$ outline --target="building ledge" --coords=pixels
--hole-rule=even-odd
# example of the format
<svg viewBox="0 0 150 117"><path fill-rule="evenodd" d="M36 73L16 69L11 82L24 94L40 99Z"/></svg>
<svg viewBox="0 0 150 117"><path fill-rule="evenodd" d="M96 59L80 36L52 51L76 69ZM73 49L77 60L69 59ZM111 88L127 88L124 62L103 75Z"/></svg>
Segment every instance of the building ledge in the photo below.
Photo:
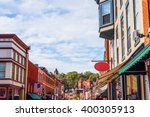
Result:
<svg viewBox="0 0 150 117"><path fill-rule="evenodd" d="M0 79L0 85L11 85L24 88L24 84L22 83L20 83L11 79L7 79L3 78L5 79Z"/></svg>
<svg viewBox="0 0 150 117"><path fill-rule="evenodd" d="M100 33L99 37L106 39L112 40L113 38L114 40L114 28L113 24L111 25L109 25L104 27L100 27L99 32Z"/></svg>

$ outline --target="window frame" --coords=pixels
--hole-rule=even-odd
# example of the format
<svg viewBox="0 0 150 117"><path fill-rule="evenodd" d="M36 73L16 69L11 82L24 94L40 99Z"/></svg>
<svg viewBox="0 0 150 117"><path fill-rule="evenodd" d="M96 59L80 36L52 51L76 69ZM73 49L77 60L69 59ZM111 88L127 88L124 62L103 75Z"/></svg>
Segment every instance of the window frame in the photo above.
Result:
<svg viewBox="0 0 150 117"><path fill-rule="evenodd" d="M105 1L100 4L99 5L99 26L102 27L103 27L113 24L113 5L112 0L109 0ZM110 13L106 14L103 15L102 10L102 6L105 4L110 4ZM105 24L103 24L103 16L106 15L107 15L110 14L110 22Z"/></svg>
<svg viewBox="0 0 150 117"><path fill-rule="evenodd" d="M133 5L134 19L134 30L138 30L139 28L137 24L138 20L139 13L136 6L138 6L138 4L137 0L133 0ZM136 39L134 43L135 48L138 44L139 44L140 40L141 39Z"/></svg>
<svg viewBox="0 0 150 117"><path fill-rule="evenodd" d="M124 43L125 39L124 34L124 17L123 12L120 18L120 22L121 30L121 38L122 52L122 62L125 58L125 48Z"/></svg>
<svg viewBox="0 0 150 117"><path fill-rule="evenodd" d="M129 1L127 1L126 6L126 24L127 38L127 54L129 55L131 52L131 27L130 18L129 20L130 16L130 11L129 7L130 9L129 5Z"/></svg>
<svg viewBox="0 0 150 117"><path fill-rule="evenodd" d="M120 0L120 9L121 9L123 4L123 0Z"/></svg>
<svg viewBox="0 0 150 117"><path fill-rule="evenodd" d="M118 4L117 0L115 0L115 17L116 21L118 17Z"/></svg>
<svg viewBox="0 0 150 117"><path fill-rule="evenodd" d="M118 29L118 25L116 28L116 60L117 66L119 63L119 40Z"/></svg>

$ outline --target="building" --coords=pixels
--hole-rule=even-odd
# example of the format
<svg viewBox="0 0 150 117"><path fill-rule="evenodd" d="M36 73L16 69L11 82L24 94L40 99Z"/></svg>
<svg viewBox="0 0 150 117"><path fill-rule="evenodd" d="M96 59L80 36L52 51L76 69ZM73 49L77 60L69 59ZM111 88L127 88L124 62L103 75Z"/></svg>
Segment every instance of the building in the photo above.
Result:
<svg viewBox="0 0 150 117"><path fill-rule="evenodd" d="M52 74L51 75L45 67L39 67L38 70L38 84L39 82L42 88L42 92L41 97L44 99L54 99L54 91L55 83L55 79Z"/></svg>
<svg viewBox="0 0 150 117"><path fill-rule="evenodd" d="M28 55L29 47L23 42L21 40L17 35L13 34L0 34L0 99L12 100L16 100L18 99L22 100L26 99L27 85L27 80L28 62Z"/></svg>
<svg viewBox="0 0 150 117"><path fill-rule="evenodd" d="M28 61L28 73L27 88L27 99L30 100L38 100L42 98L40 98L42 94L42 88L39 82L38 81L38 68L39 70L38 65L33 64L31 61Z"/></svg>
<svg viewBox="0 0 150 117"><path fill-rule="evenodd" d="M60 100L64 98L64 86L61 80L60 80L56 78L55 79L55 83L54 96L55 101L56 100Z"/></svg>
<svg viewBox="0 0 150 117"><path fill-rule="evenodd" d="M99 82L100 82L101 86L107 85L108 87L108 99L149 99L149 95L150 85L149 86L150 81L150 77L148 77L149 73L149 60L148 62L149 56L149 41L148 30L150 26L150 25L149 0L95 0L97 3L99 7L99 27L100 37L105 39L105 42L109 40L109 51L110 71L107 72L102 75ZM146 63L146 68L145 66Z"/></svg>

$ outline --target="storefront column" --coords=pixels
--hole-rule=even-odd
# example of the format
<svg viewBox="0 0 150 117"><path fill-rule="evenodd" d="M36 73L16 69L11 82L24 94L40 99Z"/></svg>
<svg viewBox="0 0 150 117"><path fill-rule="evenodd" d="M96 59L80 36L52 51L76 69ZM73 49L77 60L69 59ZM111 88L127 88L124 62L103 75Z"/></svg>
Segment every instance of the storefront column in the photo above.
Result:
<svg viewBox="0 0 150 117"><path fill-rule="evenodd" d="M108 84L108 100L111 100L111 83L110 82L106 83Z"/></svg>
<svg viewBox="0 0 150 117"><path fill-rule="evenodd" d="M120 77L121 87L121 96L122 100L125 100L125 88L124 86L125 82L124 84L125 79L124 81L125 77L125 75L121 75Z"/></svg>
<svg viewBox="0 0 150 117"><path fill-rule="evenodd" d="M110 86L111 94L110 92L111 96L111 100L115 99L114 98L113 94L114 96L113 84L111 81Z"/></svg>
<svg viewBox="0 0 150 117"><path fill-rule="evenodd" d="M149 90L148 85L149 87L148 82L148 75L145 75L145 79L144 77L145 83L144 81L145 85L145 99L148 100L149 100Z"/></svg>
<svg viewBox="0 0 150 117"><path fill-rule="evenodd" d="M141 92L141 100L145 100L145 89L144 86L145 88L144 83L144 76L142 75L140 76L139 74L140 80Z"/></svg>
<svg viewBox="0 0 150 117"><path fill-rule="evenodd" d="M141 87L141 82L140 75L136 75L137 83L137 91L138 95L137 96L138 100L141 100L141 92L142 94Z"/></svg>

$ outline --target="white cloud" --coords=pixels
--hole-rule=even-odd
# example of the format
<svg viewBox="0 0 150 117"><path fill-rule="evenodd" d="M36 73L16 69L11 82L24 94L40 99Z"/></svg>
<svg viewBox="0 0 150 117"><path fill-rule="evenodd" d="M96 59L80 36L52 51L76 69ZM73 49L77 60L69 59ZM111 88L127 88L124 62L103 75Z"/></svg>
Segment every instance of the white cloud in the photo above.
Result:
<svg viewBox="0 0 150 117"><path fill-rule="evenodd" d="M65 72L72 71L76 70L82 72L92 70L90 71L94 71L93 64L89 61L96 56L102 59L103 55L102 48L104 44L102 39L99 39L98 35L98 13L97 4L92 0L74 0L76 1L70 0L18 0L17 2L12 0L10 4L6 4L10 1L8 0L5 2L0 1L0 14L2 11L4 15L0 16L0 32L5 33L16 33L26 44L31 45L30 57L31 61L47 67L51 71L57 67L61 72ZM12 14L11 17L6 14Z"/></svg>

